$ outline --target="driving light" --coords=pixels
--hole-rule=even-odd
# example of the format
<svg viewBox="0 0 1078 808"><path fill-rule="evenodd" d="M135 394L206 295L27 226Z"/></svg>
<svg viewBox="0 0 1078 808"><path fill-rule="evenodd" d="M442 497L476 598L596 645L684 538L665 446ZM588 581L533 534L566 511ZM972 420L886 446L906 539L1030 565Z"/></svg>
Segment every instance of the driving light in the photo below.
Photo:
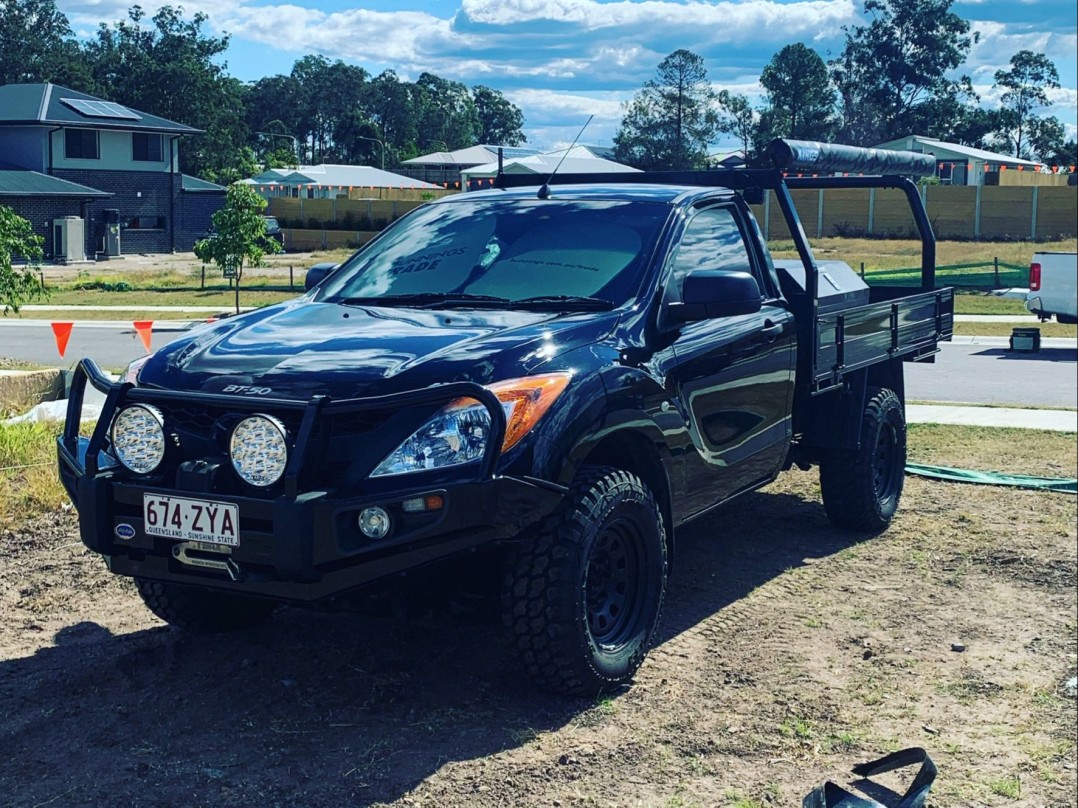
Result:
<svg viewBox="0 0 1078 808"><path fill-rule="evenodd" d="M279 480L285 471L288 456L287 431L279 420L269 415L256 414L239 422L233 430L230 442L230 454L233 467L237 473L245 482L258 487L270 486Z"/></svg>
<svg viewBox="0 0 1078 808"><path fill-rule="evenodd" d="M124 466L133 472L140 474L148 474L158 467L164 457L165 447L165 438L163 426L163 417L160 411L153 407L139 404L124 408L114 419L111 432L113 453Z"/></svg>
<svg viewBox="0 0 1078 808"><path fill-rule="evenodd" d="M361 511L358 517L358 526L360 530L367 538L374 539L383 538L390 532L391 522L389 515L382 507L372 506Z"/></svg>
<svg viewBox="0 0 1078 808"><path fill-rule="evenodd" d="M450 402L379 464L372 473L372 477L387 476L452 466L480 459L483 455L491 428L490 414L485 405L465 397ZM501 450L502 454L516 445L539 420L565 388L571 377L570 373L559 372L503 381L486 387L501 401L506 420L506 431Z"/></svg>

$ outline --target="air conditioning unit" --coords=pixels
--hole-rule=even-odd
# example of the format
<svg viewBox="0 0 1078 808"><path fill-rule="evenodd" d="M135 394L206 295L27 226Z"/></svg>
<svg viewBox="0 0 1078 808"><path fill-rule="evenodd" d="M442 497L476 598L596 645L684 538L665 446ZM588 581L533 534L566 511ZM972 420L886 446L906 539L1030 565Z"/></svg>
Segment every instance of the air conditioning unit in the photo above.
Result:
<svg viewBox="0 0 1078 808"><path fill-rule="evenodd" d="M53 251L55 259L64 263L81 262L86 260L85 251L85 224L83 218L76 216L67 216L53 220Z"/></svg>

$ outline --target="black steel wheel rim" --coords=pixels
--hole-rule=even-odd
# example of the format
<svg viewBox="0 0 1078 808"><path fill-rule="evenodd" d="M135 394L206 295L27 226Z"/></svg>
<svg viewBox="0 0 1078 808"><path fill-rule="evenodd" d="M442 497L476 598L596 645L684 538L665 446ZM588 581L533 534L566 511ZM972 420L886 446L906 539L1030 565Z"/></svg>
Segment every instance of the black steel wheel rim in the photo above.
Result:
<svg viewBox="0 0 1078 808"><path fill-rule="evenodd" d="M878 435L873 458L873 483L878 498L882 501L895 495L900 475L905 471L896 469L896 462L898 455L898 438L895 428L889 424L885 424Z"/></svg>
<svg viewBox="0 0 1078 808"><path fill-rule="evenodd" d="M604 525L592 546L585 578L586 619L589 631L594 641L601 647L613 648L624 645L638 633L646 590L643 538L638 528L627 519L616 519Z"/></svg>

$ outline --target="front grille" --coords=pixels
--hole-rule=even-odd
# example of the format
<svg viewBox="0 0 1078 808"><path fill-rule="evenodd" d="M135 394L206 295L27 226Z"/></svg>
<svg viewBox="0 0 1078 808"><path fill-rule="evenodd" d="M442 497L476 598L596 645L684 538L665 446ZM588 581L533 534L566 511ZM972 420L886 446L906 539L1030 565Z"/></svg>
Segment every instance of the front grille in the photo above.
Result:
<svg viewBox="0 0 1078 808"><path fill-rule="evenodd" d="M229 458L229 442L233 429L243 419L257 413L273 416L283 423L294 446L303 420L303 411L266 407L240 411L233 407L189 402L154 402L162 413L167 434L174 436L167 460L170 470L165 470L166 479L175 480L175 471L186 461L218 462L222 467L216 478L215 488L221 493L238 493L259 498L273 498L281 493L281 482L266 489L256 489L242 483L232 470ZM373 446L379 446L379 429L385 426L389 414L382 412L320 414L307 449L306 471L303 477L306 488L320 488L354 484L354 473L350 473L355 461Z"/></svg>

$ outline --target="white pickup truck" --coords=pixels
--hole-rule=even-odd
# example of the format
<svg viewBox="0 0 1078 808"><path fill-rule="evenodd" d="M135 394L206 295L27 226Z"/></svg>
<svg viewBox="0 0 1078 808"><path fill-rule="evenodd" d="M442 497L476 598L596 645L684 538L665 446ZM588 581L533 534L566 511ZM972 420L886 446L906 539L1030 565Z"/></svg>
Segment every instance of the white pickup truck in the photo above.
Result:
<svg viewBox="0 0 1078 808"><path fill-rule="evenodd" d="M1045 321L1054 315L1059 323L1078 324L1078 253L1052 252L1041 252L1034 255L1030 266L1029 279L1029 292L1026 298L1026 308Z"/></svg>

